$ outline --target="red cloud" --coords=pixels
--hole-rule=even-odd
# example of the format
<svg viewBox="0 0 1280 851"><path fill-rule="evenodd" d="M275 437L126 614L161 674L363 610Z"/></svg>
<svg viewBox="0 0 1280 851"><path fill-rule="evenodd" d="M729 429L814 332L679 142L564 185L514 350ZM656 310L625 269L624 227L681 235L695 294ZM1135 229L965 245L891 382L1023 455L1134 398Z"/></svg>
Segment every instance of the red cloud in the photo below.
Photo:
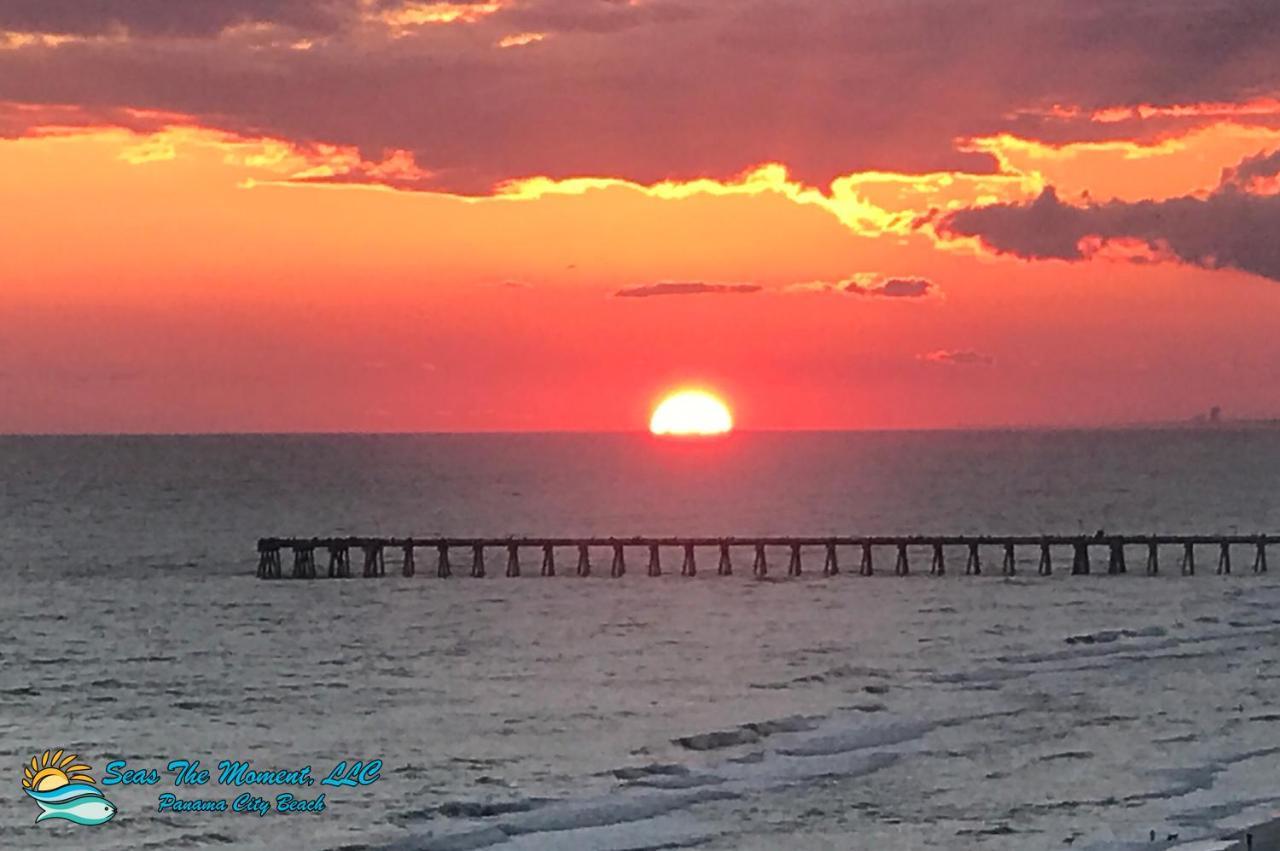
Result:
<svg viewBox="0 0 1280 851"><path fill-rule="evenodd" d="M918 355L917 359L925 362L944 365L977 365L988 366L994 364L993 356L970 350L955 350L941 349Z"/></svg>
<svg viewBox="0 0 1280 851"><path fill-rule="evenodd" d="M926 8L818 0L742 4L560 0L453 4L487 9L468 23L393 28L385 16L431 3L277 0L177 3L166 0L22 0L0 4L0 31L73 34L79 41L0 49L0 99L37 103L71 103L97 109L128 106L194 115L200 123L241 134L410 153L437 189L483 194L504 180L530 176L611 176L648 184L663 180L734 175L760 162L785 162L799 181L823 187L835 176L863 170L991 172L996 166L988 153L957 151L952 141L1016 129L1019 111L1072 102L1087 116L1110 106L1244 102L1259 92L1280 92L1280 64L1273 60L1280 5L1262 0L1205 0L1199 3L1124 4L1100 0L1059 0L1014 4L991 0L931 4ZM261 43L233 35L243 25L284 29L306 39ZM533 50L504 50L495 46L505 36L526 31L550 35ZM939 85L939 57L946 57L946 85ZM1154 112L1149 120L1183 120Z"/></svg>
<svg viewBox="0 0 1280 851"><path fill-rule="evenodd" d="M647 297L681 295L719 294L749 294L761 291L763 287L753 284L718 284L698 282L662 282L653 284L636 286L617 291L615 295L621 297Z"/></svg>

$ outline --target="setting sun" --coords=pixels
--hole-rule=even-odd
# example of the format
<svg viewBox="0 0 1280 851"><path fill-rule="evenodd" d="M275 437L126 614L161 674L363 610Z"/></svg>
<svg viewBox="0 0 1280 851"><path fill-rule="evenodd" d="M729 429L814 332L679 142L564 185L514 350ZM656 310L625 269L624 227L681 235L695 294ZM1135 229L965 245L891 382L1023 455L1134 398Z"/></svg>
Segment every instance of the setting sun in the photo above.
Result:
<svg viewBox="0 0 1280 851"><path fill-rule="evenodd" d="M731 413L725 403L710 393L692 390L675 393L666 397L655 409L650 420L650 431L656 435L711 435L728 433L733 425Z"/></svg>

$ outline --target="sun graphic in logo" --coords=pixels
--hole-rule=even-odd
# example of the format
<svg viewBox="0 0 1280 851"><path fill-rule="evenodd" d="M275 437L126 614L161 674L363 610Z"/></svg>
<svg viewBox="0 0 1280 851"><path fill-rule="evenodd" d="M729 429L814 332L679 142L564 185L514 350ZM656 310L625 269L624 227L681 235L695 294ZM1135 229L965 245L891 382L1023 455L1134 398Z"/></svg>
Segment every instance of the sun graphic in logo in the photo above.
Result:
<svg viewBox="0 0 1280 851"><path fill-rule="evenodd" d="M76 754L65 754L60 750L32 756L28 764L23 764L22 788L42 809L35 822L59 819L82 825L99 825L111 820L117 812L116 808L94 784L94 778L87 773L92 768L87 764L79 762Z"/></svg>
<svg viewBox="0 0 1280 851"><path fill-rule="evenodd" d="M52 754L47 750L41 755L32 757L29 764L24 766L22 786L40 792L52 791L74 782L93 784L94 780L90 775L77 772L92 770L88 764L76 763L77 754L63 755L63 750L58 750Z"/></svg>

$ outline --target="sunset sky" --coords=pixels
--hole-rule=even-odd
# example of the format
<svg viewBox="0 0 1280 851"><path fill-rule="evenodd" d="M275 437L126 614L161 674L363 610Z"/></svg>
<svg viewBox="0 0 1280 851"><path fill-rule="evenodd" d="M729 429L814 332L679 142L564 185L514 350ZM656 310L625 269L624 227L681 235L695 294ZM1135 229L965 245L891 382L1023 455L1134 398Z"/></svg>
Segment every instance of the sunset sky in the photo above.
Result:
<svg viewBox="0 0 1280 851"><path fill-rule="evenodd" d="M685 385L714 389L730 403L737 426L748 429L1086 425L1186 419L1216 404L1230 417L1280 416L1280 4L1270 0L1032 0L1015 4L993 0L482 0L444 3L407 0L0 0L0 432L140 432L641 429L663 393Z"/></svg>

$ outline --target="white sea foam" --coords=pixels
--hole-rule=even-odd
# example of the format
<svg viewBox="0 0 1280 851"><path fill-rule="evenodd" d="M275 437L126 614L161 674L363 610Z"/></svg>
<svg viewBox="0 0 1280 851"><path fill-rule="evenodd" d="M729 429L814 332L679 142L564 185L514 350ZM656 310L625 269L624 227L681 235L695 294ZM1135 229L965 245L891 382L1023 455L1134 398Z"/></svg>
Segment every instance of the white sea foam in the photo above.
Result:
<svg viewBox="0 0 1280 851"><path fill-rule="evenodd" d="M836 732L797 739L794 743L778 748L778 753L788 756L829 756L857 750L893 745L921 738L938 724L934 722L914 721L899 722L892 721L883 723L854 726Z"/></svg>

